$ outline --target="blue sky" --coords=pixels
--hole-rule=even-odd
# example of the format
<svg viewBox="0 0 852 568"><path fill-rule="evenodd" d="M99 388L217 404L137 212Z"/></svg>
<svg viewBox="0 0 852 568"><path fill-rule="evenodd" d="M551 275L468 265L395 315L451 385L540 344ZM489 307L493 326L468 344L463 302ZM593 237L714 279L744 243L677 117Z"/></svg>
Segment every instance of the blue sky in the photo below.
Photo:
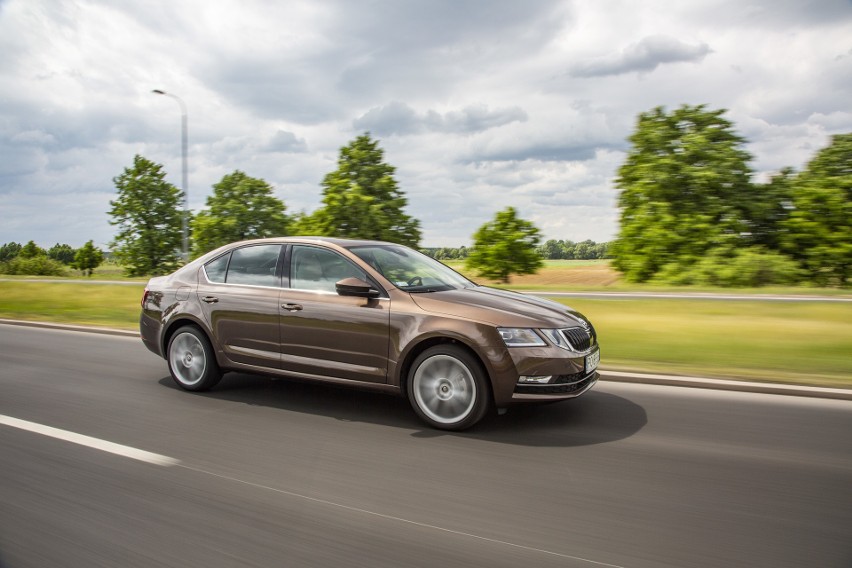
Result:
<svg viewBox="0 0 852 568"><path fill-rule="evenodd" d="M339 148L366 130L379 140L409 202L408 213L422 221L423 246L469 245L472 233L500 209L512 204L549 238L606 241L617 235L616 177L638 114L654 107L705 104L711 109L725 108L754 158L752 165L761 181L787 165L800 169L833 134L852 131L852 3L848 0L792 1L621 1L457 0L144 2L0 0L0 242L33 240L46 247L58 242L79 246L90 239L105 248L114 235L107 213L115 192L112 180L140 154L164 165L171 181L180 187L180 112L176 102L150 92L159 88L180 96L189 108L189 207L201 209L214 183L237 168L269 182L291 213L319 206L322 176L335 168Z"/></svg>

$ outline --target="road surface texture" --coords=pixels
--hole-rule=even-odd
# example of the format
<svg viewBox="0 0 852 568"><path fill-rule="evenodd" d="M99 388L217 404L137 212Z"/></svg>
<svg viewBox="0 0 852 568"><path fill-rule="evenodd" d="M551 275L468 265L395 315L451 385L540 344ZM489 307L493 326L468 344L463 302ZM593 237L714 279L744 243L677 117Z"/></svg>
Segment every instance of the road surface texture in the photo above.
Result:
<svg viewBox="0 0 852 568"><path fill-rule="evenodd" d="M403 399L342 388L229 374L215 391L198 395L176 390L164 364L134 338L0 325L0 565L5 568L67 566L152 566L543 567L852 567L852 401L602 382L584 397L567 403L513 409L459 435L424 428Z"/></svg>

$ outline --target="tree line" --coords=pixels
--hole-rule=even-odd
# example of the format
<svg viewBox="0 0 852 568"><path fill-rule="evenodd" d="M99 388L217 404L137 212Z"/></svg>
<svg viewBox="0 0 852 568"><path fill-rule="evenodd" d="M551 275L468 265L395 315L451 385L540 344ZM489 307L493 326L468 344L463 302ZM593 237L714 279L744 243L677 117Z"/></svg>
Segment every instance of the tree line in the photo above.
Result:
<svg viewBox="0 0 852 568"><path fill-rule="evenodd" d="M568 240L561 240L551 239L536 247L536 252L543 260L590 260L611 258L608 251L610 242L598 243L592 240L586 240L579 242ZM473 248L463 246L457 247L425 248L420 250L429 256L438 260L464 260L468 258Z"/></svg>
<svg viewBox="0 0 852 568"><path fill-rule="evenodd" d="M383 151L367 133L340 150L337 170L326 175L322 182L322 206L314 212L288 215L286 205L274 195L274 188L263 179L254 178L239 170L225 176L215 184L203 210L188 219L192 243L191 256L197 257L226 244L242 240L294 234L308 236L319 235L392 241L416 247L420 239L419 222L403 212L408 201L393 177L395 168L383 162ZM111 203L111 223L117 226L117 234L111 245L116 257L130 276L166 274L181 264L180 254L183 193L167 181L163 167L137 154L132 165L114 179L118 195Z"/></svg>
<svg viewBox="0 0 852 568"><path fill-rule="evenodd" d="M34 241L30 241L23 245L15 242L11 242L0 245L0 273L15 275L34 275L61 276L66 274L68 268L80 270L85 276L91 276L96 268L101 265L104 260L104 253L94 245L92 239L78 249L74 249L71 245L58 243L46 250L38 246Z"/></svg>
<svg viewBox="0 0 852 568"><path fill-rule="evenodd" d="M336 170L327 174L322 181L322 202L318 210L288 215L286 205L276 197L270 183L237 170L215 184L203 210L188 219L192 245L191 256L196 257L235 241L284 235L327 236L388 241L418 248L421 234L419 221L406 214L407 199L394 178L395 168L384 161L384 152L367 132L340 149ZM180 256L183 192L168 182L162 166L138 155L114 181L118 194L110 204L111 223L118 229L111 246L116 258L130 276L166 274L182 264ZM468 266L486 276L508 281L510 274L537 270L541 266L537 250L541 234L532 224L518 217L515 209L511 207L497 214L494 221L481 227L475 236L476 244L465 256Z"/></svg>
<svg viewBox="0 0 852 568"><path fill-rule="evenodd" d="M852 259L852 134L837 135L799 173L788 167L764 183L755 183L744 143L722 111L685 105L669 113L661 106L639 115L630 148L616 178L621 225L615 242L552 240L542 243L540 230L508 206L472 234L472 247L428 249L424 252L441 260L464 260L467 268L484 277L508 282L511 275L536 272L544 259L613 259L612 264L628 281L727 286L812 283L824 286L849 286ZM383 240L418 248L421 236L420 222L404 212L408 202L394 178L395 168L385 162L379 143L367 132L340 149L336 169L322 178L322 203L316 211L290 214L269 183L236 170L216 183L202 210L188 217L192 258L238 240L295 234ZM167 274L186 261L180 255L184 194L167 180L163 166L138 155L113 181L118 192L108 213L117 233L109 247L129 276ZM21 245L8 242L0 256L0 272L13 273L61 268L58 245L42 254L20 256ZM72 264L82 266L95 261L77 260L77 250Z"/></svg>
<svg viewBox="0 0 852 568"><path fill-rule="evenodd" d="M743 149L746 141L734 131L733 123L724 118L725 110L709 110L704 106L683 106L669 113L662 107L640 114L625 163L619 169L616 184L619 189L620 233L611 248L614 266L630 281L729 286L811 283L822 286L849 286L852 266L852 134L833 135L828 146L818 151L801 173L787 167L765 183L755 183L748 163L752 157Z"/></svg>

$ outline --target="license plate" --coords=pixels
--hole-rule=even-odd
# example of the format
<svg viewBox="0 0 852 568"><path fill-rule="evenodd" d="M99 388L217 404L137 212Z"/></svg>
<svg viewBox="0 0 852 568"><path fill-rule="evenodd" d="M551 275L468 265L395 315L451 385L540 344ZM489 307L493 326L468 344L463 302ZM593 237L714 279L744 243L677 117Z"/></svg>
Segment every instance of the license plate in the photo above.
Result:
<svg viewBox="0 0 852 568"><path fill-rule="evenodd" d="M598 367L600 360L600 349L588 355L585 359L585 371L587 374L592 372Z"/></svg>

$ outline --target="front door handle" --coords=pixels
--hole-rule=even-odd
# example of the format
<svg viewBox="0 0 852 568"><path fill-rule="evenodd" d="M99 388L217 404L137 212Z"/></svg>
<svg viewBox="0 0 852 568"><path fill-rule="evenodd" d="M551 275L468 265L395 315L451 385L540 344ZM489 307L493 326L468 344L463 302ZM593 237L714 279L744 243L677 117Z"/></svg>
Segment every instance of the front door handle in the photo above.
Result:
<svg viewBox="0 0 852 568"><path fill-rule="evenodd" d="M219 301L218 297L212 296L206 296L200 299L204 302L209 304L213 303L217 303Z"/></svg>
<svg viewBox="0 0 852 568"><path fill-rule="evenodd" d="M303 306L298 304L290 303L285 303L287 304L282 304L282 308L289 311L301 311L303 308Z"/></svg>

